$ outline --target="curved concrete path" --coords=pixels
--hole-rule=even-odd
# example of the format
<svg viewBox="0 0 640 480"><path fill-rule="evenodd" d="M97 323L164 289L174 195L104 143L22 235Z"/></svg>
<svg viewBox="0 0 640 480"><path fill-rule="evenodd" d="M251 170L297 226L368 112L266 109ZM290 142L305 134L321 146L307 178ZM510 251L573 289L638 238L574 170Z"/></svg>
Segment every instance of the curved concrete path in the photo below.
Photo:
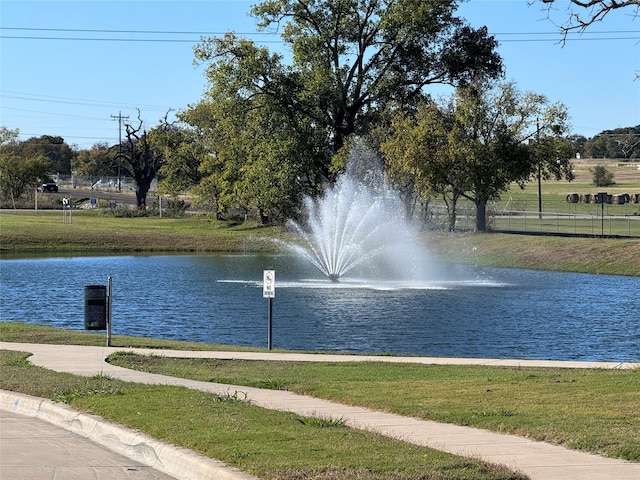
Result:
<svg viewBox="0 0 640 480"><path fill-rule="evenodd" d="M30 344L0 342L0 349L19 350L34 353L30 359L32 363L49 369L83 375L103 374L129 381L150 384L180 385L217 394L240 393L253 403L261 407L291 412L305 416L341 418L351 427L373 431L409 442L464 456L475 457L493 463L502 464L526 474L533 480L640 480L640 464L593 455L519 437L494 433L478 429L415 419L346 405L287 392L195 381L125 369L108 364L103 360L115 351L129 350L145 354L179 357L303 361L357 361L374 360L392 362L436 364L474 364L508 366L531 366L581 368L638 368L639 363L557 362L526 360L447 359L407 357L256 353L246 352L193 352L160 350ZM171 472L177 478L195 478L191 476L183 477Z"/></svg>

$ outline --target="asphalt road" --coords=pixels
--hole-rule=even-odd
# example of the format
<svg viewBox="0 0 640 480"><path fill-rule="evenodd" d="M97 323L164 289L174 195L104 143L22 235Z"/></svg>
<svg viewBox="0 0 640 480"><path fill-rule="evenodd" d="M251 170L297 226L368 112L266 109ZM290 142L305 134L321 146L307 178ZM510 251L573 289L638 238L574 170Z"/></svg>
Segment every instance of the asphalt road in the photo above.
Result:
<svg viewBox="0 0 640 480"><path fill-rule="evenodd" d="M58 193L54 195L76 199L87 198L94 198L107 201L114 201L119 204L136 204L136 199L135 192L123 192L99 190L64 188L60 188Z"/></svg>
<svg viewBox="0 0 640 480"><path fill-rule="evenodd" d="M174 478L140 462L113 451L86 438L36 417L31 417L0 409L0 477L4 480L49 480L53 479L82 480L92 479L99 480L170 480Z"/></svg>

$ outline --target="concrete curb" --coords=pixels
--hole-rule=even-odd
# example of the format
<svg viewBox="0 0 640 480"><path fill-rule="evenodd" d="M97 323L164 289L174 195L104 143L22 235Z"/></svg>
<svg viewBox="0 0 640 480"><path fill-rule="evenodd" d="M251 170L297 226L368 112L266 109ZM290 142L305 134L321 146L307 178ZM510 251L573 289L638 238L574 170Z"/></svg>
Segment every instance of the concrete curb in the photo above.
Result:
<svg viewBox="0 0 640 480"><path fill-rule="evenodd" d="M8 391L0 390L0 409L31 417L35 417L88 439L114 452L174 477L179 480L258 480L257 478L244 473L219 461L202 456L190 450L163 443L143 434L103 420L98 416L82 413L64 405L49 400Z"/></svg>

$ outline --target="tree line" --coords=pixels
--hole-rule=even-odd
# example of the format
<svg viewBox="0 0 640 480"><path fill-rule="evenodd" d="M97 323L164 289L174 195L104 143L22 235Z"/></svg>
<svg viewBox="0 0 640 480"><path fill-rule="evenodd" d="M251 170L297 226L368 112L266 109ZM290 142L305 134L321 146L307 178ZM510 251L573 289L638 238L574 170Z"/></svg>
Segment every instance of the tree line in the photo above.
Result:
<svg viewBox="0 0 640 480"><path fill-rule="evenodd" d="M126 136L120 145L95 144L94 148L63 157L75 174L113 174L117 168L135 179L138 206L144 210L151 181L158 176L160 193L173 197L188 191L199 205L222 215L230 211L254 212L267 224L298 216L304 195L318 196L345 169L345 160L354 141L364 142L381 156L388 181L401 193L407 217L419 218L433 198L444 198L449 209L451 230L455 228L456 202L463 197L476 203L476 227L486 230L485 206L513 184L552 178L572 178L569 161L578 151L577 139L568 137L568 113L561 103L550 103L543 94L519 91L515 82L506 82L497 42L485 27L474 28L456 14L457 0L263 0L250 10L260 29L278 31L292 54L290 60L235 34L203 39L194 49L196 61L205 66L209 88L200 101L178 113L178 122L169 123L166 117L149 129L139 120L125 124ZM429 93L430 85L450 85L456 92L446 99L434 99ZM16 151L16 141L3 141L0 170L3 187L10 168L5 167L5 151ZM66 164L50 164L50 171L65 172Z"/></svg>

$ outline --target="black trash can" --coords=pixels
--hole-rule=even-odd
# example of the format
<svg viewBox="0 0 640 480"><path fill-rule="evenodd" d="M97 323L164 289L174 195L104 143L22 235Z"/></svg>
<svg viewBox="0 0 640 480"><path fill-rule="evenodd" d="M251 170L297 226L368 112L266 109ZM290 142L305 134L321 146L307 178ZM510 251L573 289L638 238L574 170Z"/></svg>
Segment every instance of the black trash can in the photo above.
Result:
<svg viewBox="0 0 640 480"><path fill-rule="evenodd" d="M84 320L84 325L86 330L107 330L107 303L106 286L102 285L86 285L84 292L85 301Z"/></svg>

